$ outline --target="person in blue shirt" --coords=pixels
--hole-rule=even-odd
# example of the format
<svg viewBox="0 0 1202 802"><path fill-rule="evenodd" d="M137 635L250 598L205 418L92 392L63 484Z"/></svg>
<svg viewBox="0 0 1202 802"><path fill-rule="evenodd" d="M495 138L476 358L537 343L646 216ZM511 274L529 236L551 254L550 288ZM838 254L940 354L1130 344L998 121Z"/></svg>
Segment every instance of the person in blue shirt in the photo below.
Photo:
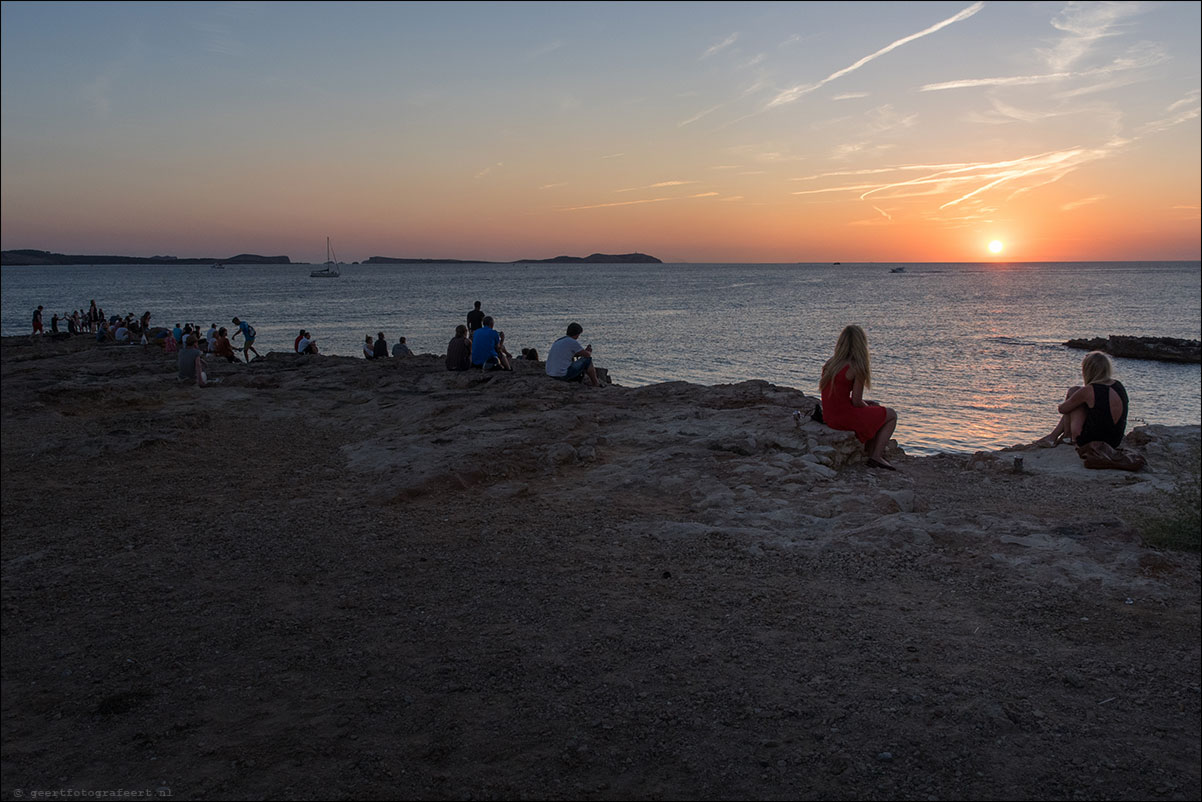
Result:
<svg viewBox="0 0 1202 802"><path fill-rule="evenodd" d="M501 340L499 335L494 328L494 319L490 316L486 316L483 320L483 326L475 331L472 336L471 358L473 366L486 370L512 370L505 355L499 348Z"/></svg>
<svg viewBox="0 0 1202 802"><path fill-rule="evenodd" d="M256 357L261 358L261 355L253 346L256 336L256 332L253 326L244 321L240 321L238 317L234 317L231 322L238 328L230 337L231 340L240 334L244 337L243 357L246 364L251 361L249 353L253 351Z"/></svg>

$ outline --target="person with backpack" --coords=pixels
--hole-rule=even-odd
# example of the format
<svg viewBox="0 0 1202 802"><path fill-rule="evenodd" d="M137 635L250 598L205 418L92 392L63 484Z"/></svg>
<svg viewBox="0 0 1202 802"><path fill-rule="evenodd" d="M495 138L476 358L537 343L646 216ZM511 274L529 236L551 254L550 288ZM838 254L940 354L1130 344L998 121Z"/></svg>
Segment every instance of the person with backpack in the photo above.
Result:
<svg viewBox="0 0 1202 802"><path fill-rule="evenodd" d="M232 322L238 329L231 335L231 339L241 334L244 338L243 357L245 362L249 363L251 359L248 352L254 352L255 356L261 358L261 355L253 346L256 336L256 331L254 327L248 323L240 320L238 317L233 317Z"/></svg>

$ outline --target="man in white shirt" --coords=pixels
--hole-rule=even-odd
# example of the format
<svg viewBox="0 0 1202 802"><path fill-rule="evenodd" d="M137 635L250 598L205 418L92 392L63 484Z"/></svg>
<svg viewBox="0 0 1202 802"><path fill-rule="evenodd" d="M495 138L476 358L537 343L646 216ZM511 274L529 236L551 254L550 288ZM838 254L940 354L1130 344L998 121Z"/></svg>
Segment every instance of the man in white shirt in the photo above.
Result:
<svg viewBox="0 0 1202 802"><path fill-rule="evenodd" d="M591 344L584 348L579 345L578 339L583 330L580 324L572 322L568 327L565 335L554 342L550 347L546 361L546 373L553 378L563 381L582 381L586 375L589 379L589 385L597 387L602 386L592 363L592 349Z"/></svg>
<svg viewBox="0 0 1202 802"><path fill-rule="evenodd" d="M315 340L312 339L308 331L304 331L296 347L299 354L318 354L319 352Z"/></svg>

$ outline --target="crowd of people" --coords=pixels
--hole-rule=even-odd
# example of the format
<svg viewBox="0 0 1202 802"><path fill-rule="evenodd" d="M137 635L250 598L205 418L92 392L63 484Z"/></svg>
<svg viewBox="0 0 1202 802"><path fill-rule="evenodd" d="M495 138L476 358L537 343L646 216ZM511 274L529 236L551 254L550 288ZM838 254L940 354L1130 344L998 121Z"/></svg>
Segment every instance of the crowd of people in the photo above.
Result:
<svg viewBox="0 0 1202 802"><path fill-rule="evenodd" d="M51 319L51 335L62 336L90 333L100 342L131 343L138 337L143 346L160 343L166 353L178 353L179 378L202 387L218 380L207 378L206 354L235 363L262 357L254 346L257 335L255 327L235 316L233 337L242 336L242 361L238 358L227 329L213 323L204 335L196 325L176 323L172 329L150 327L151 312L106 318L94 299L86 312L81 309ZM859 325L848 325L840 332L832 357L823 365L819 385L822 400L816 417L833 429L851 431L864 445L869 467L896 471L884 453L899 420L896 410L862 396L873 384L867 336ZM1097 350L1086 355L1081 365L1083 384L1070 387L1057 409L1060 419L1051 433L1036 442L1040 446L1103 444L1117 449L1126 430L1130 400L1122 383L1113 378L1113 363L1108 355ZM448 371L512 371L514 359L539 360L537 349L524 347L516 358L506 349L504 332L496 330L494 317L482 311L482 302L477 300L446 346L445 365ZM603 386L592 360L592 345L582 346L579 341L584 327L573 321L550 347L545 364L545 375L560 381ZM405 358L414 356L404 336L390 350L383 330L374 338L366 334L362 350L365 359ZM293 345L296 354L319 355L317 343L308 330L300 329ZM45 335L41 304L32 312L33 335ZM66 321L67 333L60 332L60 322Z"/></svg>

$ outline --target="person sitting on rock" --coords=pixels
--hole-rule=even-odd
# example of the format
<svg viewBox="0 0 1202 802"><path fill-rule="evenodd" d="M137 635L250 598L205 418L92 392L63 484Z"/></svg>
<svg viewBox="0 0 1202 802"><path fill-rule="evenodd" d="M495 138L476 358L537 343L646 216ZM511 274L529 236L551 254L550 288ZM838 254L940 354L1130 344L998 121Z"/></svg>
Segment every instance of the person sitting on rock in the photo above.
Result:
<svg viewBox="0 0 1202 802"><path fill-rule="evenodd" d="M302 331L302 335L297 344L297 352L301 354L316 355L319 353L315 340L311 338L309 331Z"/></svg>
<svg viewBox="0 0 1202 802"><path fill-rule="evenodd" d="M197 345L197 337L193 334L188 334L185 339L185 347L179 351L177 360L179 380L203 386L200 378L203 372L204 366L202 354Z"/></svg>
<svg viewBox="0 0 1202 802"><path fill-rule="evenodd" d="M598 387L602 386L592 362L592 346L583 347L579 345L578 339L583 330L579 323L573 321L567 328L565 336L561 337L552 344L548 352L545 370L546 374L558 380L571 382L582 381L586 375L591 386Z"/></svg>
<svg viewBox="0 0 1202 802"><path fill-rule="evenodd" d="M472 366L471 356L472 342L467 336L468 330L465 325L461 324L456 327L454 336L447 345L446 368L450 371L464 371Z"/></svg>
<svg viewBox="0 0 1202 802"><path fill-rule="evenodd" d="M217 357L224 358L227 362L236 363L240 361L237 358L225 327L221 327L217 333L215 344L214 353Z"/></svg>
<svg viewBox="0 0 1202 802"><path fill-rule="evenodd" d="M494 320L490 315L483 318L483 326L474 332L472 340L472 349L471 357L472 365L486 371L493 370L512 370L505 354L497 350L501 343L500 335L494 328Z"/></svg>
<svg viewBox="0 0 1202 802"><path fill-rule="evenodd" d="M1072 442L1079 447L1094 441L1102 441L1117 449L1125 433L1129 406L1128 396L1123 384L1113 378L1113 363L1108 355L1098 350L1085 355L1081 367L1084 386L1069 387L1064 401L1056 409L1062 416L1051 433L1035 443L1040 446L1053 447L1062 442Z"/></svg>
<svg viewBox="0 0 1202 802"><path fill-rule="evenodd" d="M383 358L385 359L389 357L389 349L383 331L378 332L377 339L374 343L373 352L374 357L378 359Z"/></svg>
<svg viewBox="0 0 1202 802"><path fill-rule="evenodd" d="M407 345L406 342L406 337L400 337L397 343L393 346L392 355L395 358L413 357L413 353Z"/></svg>
<svg viewBox="0 0 1202 802"><path fill-rule="evenodd" d="M365 342L362 348L364 358L370 360L375 358L375 352L371 336L369 334L365 336Z"/></svg>

